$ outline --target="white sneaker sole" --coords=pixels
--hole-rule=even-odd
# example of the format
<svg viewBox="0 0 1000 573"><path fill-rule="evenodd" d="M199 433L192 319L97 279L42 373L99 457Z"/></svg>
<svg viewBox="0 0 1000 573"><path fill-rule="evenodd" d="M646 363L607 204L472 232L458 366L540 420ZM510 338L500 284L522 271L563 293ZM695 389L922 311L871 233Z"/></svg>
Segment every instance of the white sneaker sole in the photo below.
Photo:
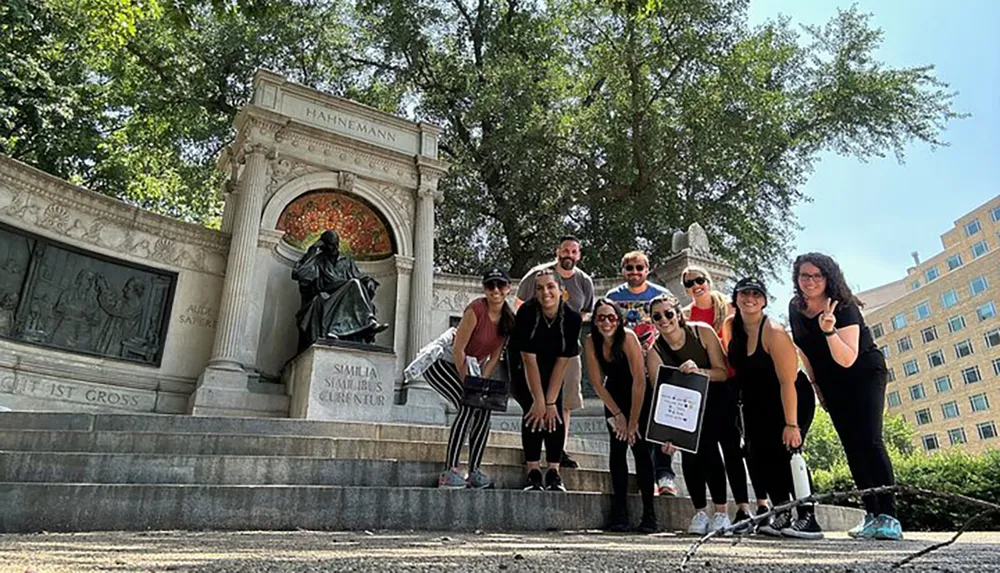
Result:
<svg viewBox="0 0 1000 573"><path fill-rule="evenodd" d="M794 530L789 528L781 530L781 535L785 537L807 540L816 540L823 539L824 536L822 532L805 532Z"/></svg>

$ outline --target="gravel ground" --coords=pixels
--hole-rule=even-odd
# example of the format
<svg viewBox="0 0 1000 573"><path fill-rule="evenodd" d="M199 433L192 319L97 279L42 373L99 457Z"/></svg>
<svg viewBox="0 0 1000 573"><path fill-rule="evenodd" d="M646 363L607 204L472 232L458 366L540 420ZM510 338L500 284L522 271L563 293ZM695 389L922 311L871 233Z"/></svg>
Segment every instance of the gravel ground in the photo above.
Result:
<svg viewBox="0 0 1000 573"><path fill-rule="evenodd" d="M137 572L159 571L250 573L298 573L328 571L376 572L501 571L675 571L694 538L663 533L655 536L616 535L593 532L558 532L519 534L400 532L296 532L112 532L71 534L0 535L0 572L30 573ZM952 536L944 533L908 533L905 542L862 542L848 539L844 534L833 534L821 541L774 540L757 536L734 543L732 539L712 541L702 547L688 565L686 571L739 571L852 572L887 570L896 560ZM966 533L954 544L914 561L907 569L925 571L1000 571L1000 533Z"/></svg>

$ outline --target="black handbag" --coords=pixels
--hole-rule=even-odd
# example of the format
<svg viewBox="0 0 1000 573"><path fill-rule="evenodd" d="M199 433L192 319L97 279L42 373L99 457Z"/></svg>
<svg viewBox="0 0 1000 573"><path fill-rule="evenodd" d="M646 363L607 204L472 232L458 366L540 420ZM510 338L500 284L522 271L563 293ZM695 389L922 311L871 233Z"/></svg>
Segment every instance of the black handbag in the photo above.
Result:
<svg viewBox="0 0 1000 573"><path fill-rule="evenodd" d="M506 412L510 387L509 380L497 380L469 375L464 378L462 404L468 407L486 409L493 411Z"/></svg>

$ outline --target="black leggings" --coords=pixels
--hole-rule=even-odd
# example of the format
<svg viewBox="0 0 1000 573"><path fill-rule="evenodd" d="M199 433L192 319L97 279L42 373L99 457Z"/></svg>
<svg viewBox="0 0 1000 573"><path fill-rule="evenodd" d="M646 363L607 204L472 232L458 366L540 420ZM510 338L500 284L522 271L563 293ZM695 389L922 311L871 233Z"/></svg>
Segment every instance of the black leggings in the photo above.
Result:
<svg viewBox="0 0 1000 573"><path fill-rule="evenodd" d="M682 469L689 495L696 510L707 506L705 491L706 483L714 504L723 505L727 502L726 481L727 473L736 503L748 503L747 478L740 441L741 437L738 425L738 412L734 394L728 382L710 382L698 451L695 455L685 452L682 456ZM725 463L719 453L720 445Z"/></svg>
<svg viewBox="0 0 1000 573"><path fill-rule="evenodd" d="M886 371L876 371L870 373L861 380L848 382L842 381L820 385L831 419L840 439L856 486L861 489L895 484L893 469L883 441L883 418L886 383ZM895 497L891 492L875 496L871 495L862 497L867 512L876 515L883 514L896 516Z"/></svg>
<svg viewBox="0 0 1000 573"><path fill-rule="evenodd" d="M628 524L627 496L628 482L627 452L629 445L624 441L618 440L613 432L609 432L610 437L609 460L609 467L612 479L613 492L612 501L612 523ZM639 438L631 447L632 452L635 463L636 477L643 502L643 520L655 520L655 514L653 492L653 474L652 461L649 455L649 443Z"/></svg>
<svg viewBox="0 0 1000 573"><path fill-rule="evenodd" d="M556 402L556 410L560 416L554 431L541 430L533 431L522 418L521 430L522 446L526 463L539 462L541 458L541 450L544 442L546 453L546 461L550 464L556 464L560 462L564 448L566 436L563 417L562 394L561 390ZM521 407L526 415L531 407L533 402L530 391L524 381L515 383L512 389L512 395Z"/></svg>
<svg viewBox="0 0 1000 573"><path fill-rule="evenodd" d="M773 505L779 505L795 498L793 480L790 466L791 454L782 442L785 418L780 398L776 403L756 403L751 396L744 396L745 401L748 405L744 419L747 439L748 465L751 476L755 476L754 489L758 500L769 496ZM815 413L815 397L807 380L797 384L797 419L803 444ZM812 507L801 506L799 510L800 517L812 511Z"/></svg>

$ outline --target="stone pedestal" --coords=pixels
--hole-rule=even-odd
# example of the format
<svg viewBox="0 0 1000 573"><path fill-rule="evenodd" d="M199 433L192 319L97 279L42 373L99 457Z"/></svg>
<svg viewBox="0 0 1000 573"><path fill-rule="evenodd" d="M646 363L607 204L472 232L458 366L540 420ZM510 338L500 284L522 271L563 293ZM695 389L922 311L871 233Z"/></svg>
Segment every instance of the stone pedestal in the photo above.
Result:
<svg viewBox="0 0 1000 573"><path fill-rule="evenodd" d="M396 357L391 350L367 345L342 342L326 342L311 346L291 361L283 374L290 400L290 418L379 422L392 421L393 414L394 376Z"/></svg>

